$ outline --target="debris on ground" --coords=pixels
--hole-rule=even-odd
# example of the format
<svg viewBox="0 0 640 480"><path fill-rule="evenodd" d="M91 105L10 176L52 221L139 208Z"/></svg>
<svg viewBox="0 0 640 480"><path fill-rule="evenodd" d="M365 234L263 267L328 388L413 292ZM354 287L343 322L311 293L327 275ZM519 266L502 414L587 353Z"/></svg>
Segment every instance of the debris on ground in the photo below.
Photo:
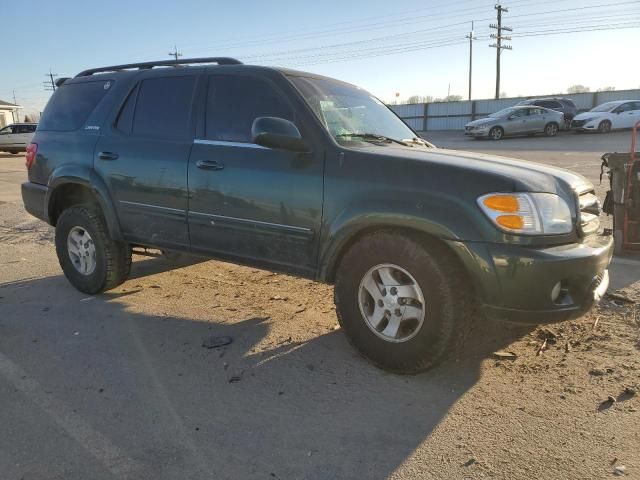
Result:
<svg viewBox="0 0 640 480"><path fill-rule="evenodd" d="M271 297L270 296L270 300L275 301L287 301L289 297L276 295Z"/></svg>
<svg viewBox="0 0 640 480"><path fill-rule="evenodd" d="M626 474L626 468L624 465L621 465L614 467L614 474L617 476L625 476Z"/></svg>
<svg viewBox="0 0 640 480"><path fill-rule="evenodd" d="M622 295L614 293L606 293L606 297L607 299L629 304L636 304L635 300L634 300Z"/></svg>
<svg viewBox="0 0 640 480"><path fill-rule="evenodd" d="M494 358L501 359L510 360L514 360L518 357L515 353L511 352L501 351L497 351L492 354Z"/></svg>
<svg viewBox="0 0 640 480"><path fill-rule="evenodd" d="M233 340L231 336L210 336L205 338L204 338L202 343L202 347L209 349L217 348L231 344Z"/></svg>
<svg viewBox="0 0 640 480"><path fill-rule="evenodd" d="M616 403L616 399L611 395L609 395L606 400L602 401L599 406L598 409L599 413L609 409L610 408Z"/></svg>
<svg viewBox="0 0 640 480"><path fill-rule="evenodd" d="M548 341L549 340L545 339L538 349L536 355L539 356L546 350Z"/></svg>
<svg viewBox="0 0 640 480"><path fill-rule="evenodd" d="M229 377L228 379L228 383L235 383L240 382L242 378L243 372L238 373L240 374L235 374Z"/></svg>

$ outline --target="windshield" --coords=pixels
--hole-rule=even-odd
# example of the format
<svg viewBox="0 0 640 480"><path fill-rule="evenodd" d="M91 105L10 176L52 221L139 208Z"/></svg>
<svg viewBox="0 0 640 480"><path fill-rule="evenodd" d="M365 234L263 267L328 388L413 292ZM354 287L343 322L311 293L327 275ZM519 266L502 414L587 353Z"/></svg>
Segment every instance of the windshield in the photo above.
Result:
<svg viewBox="0 0 640 480"><path fill-rule="evenodd" d="M507 116L515 112L518 109L511 108L508 108L504 109L489 115L489 117L495 118L499 118Z"/></svg>
<svg viewBox="0 0 640 480"><path fill-rule="evenodd" d="M288 77L302 94L306 101L331 135L339 141L363 141L363 137L350 137L350 135L360 135L369 134L399 140L413 139L418 136L408 127L389 109L379 100L367 92L354 86L334 80L295 76Z"/></svg>
<svg viewBox="0 0 640 480"><path fill-rule="evenodd" d="M596 107L589 111L594 112L607 112L611 110L621 104L618 102L607 102Z"/></svg>

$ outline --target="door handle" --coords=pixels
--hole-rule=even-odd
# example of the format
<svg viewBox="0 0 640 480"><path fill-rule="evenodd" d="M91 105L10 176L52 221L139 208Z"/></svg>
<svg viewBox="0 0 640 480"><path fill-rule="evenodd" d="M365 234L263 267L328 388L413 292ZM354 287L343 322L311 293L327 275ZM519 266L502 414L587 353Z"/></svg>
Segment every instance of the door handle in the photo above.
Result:
<svg viewBox="0 0 640 480"><path fill-rule="evenodd" d="M224 165L215 161L207 160L200 160L195 163L198 168L212 170L222 170L224 167Z"/></svg>
<svg viewBox="0 0 640 480"><path fill-rule="evenodd" d="M98 154L98 158L102 160L115 160L119 158L119 156L117 153L109 152L101 152Z"/></svg>

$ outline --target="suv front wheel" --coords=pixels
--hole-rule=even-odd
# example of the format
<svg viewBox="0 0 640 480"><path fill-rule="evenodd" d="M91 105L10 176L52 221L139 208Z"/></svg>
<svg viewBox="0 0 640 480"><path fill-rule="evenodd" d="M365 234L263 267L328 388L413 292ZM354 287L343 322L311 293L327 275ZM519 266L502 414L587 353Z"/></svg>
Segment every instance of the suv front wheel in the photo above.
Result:
<svg viewBox="0 0 640 480"><path fill-rule="evenodd" d="M335 292L338 320L349 340L363 355L379 367L393 372L409 374L427 370L458 349L467 334L472 318L472 294L468 286L465 275L454 256L444 245L423 239L416 235L381 231L360 240L352 246L342 259L336 276Z"/></svg>
<svg viewBox="0 0 640 480"><path fill-rule="evenodd" d="M56 250L60 265L66 277L75 288L87 294L94 294L114 288L124 282L129 275L131 264L131 250L128 244L113 240L109 235L103 217L93 205L79 205L64 210L58 219L56 226L55 238Z"/></svg>

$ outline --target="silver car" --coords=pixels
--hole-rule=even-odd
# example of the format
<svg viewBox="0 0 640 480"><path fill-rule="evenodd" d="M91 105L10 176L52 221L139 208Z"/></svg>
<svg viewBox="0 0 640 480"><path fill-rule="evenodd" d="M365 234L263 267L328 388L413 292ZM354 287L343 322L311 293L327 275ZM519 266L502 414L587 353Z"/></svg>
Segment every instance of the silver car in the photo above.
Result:
<svg viewBox="0 0 640 480"><path fill-rule="evenodd" d="M564 124L564 118L563 113L537 106L514 106L492 114L488 117L470 122L465 127L465 135L480 138L486 137L498 141L507 135L530 135L542 133L548 136L555 136Z"/></svg>
<svg viewBox="0 0 640 480"><path fill-rule="evenodd" d="M0 129L0 151L4 151L15 154L22 151L25 151L26 147L31 141L38 125L34 123L15 123Z"/></svg>

